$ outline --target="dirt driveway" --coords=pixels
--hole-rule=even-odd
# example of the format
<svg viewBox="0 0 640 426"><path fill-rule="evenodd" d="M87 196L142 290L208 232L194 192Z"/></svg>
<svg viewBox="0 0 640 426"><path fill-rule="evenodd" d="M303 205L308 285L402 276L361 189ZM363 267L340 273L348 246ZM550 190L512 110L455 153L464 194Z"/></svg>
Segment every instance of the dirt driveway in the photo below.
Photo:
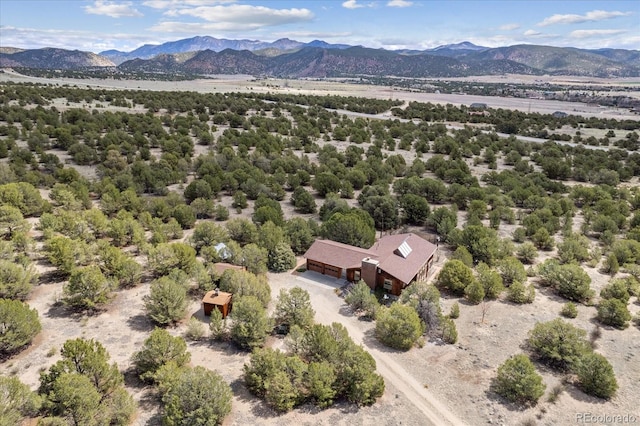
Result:
<svg viewBox="0 0 640 426"><path fill-rule="evenodd" d="M269 274L274 299L281 288L301 287L309 292L312 305L316 313L315 320L323 324L340 323L347 329L350 335L355 342L362 345L376 359L378 373L384 377L387 388L386 393L390 392L390 385L394 391L402 394L424 417L420 424L445 425L461 425L465 423L459 419L445 406L435 398L433 394L414 378L410 365L403 365L393 356L396 351L379 344L373 335L374 323L360 320L352 315L344 300L337 295L336 290L341 286L341 281L313 272L308 271L298 276L290 274Z"/></svg>

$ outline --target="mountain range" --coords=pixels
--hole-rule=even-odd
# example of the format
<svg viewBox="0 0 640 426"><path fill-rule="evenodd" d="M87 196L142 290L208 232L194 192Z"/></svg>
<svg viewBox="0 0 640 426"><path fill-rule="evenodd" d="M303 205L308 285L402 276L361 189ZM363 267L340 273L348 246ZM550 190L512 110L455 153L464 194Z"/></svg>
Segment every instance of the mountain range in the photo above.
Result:
<svg viewBox="0 0 640 426"><path fill-rule="evenodd" d="M518 45L494 48L478 46L468 42L447 45L425 50L388 50L328 43L320 40L304 43L284 38L273 42L219 39L205 35L156 45L145 45L130 52L108 50L98 54L52 48L28 50L0 47L0 67L17 67L71 69L94 67L116 67L123 72L178 73L195 75L218 74L246 74L295 78L300 77L324 78L365 75L411 77L452 77L506 73L539 75L546 74L603 77L629 77L640 76L640 50L604 49L592 50L532 45Z"/></svg>
<svg viewBox="0 0 640 426"><path fill-rule="evenodd" d="M352 46L341 44L330 44L320 40L315 40L308 43L304 43L286 38L279 39L273 42L267 42L256 40L248 40L244 39L240 40L220 39L209 36L198 36L190 38L173 41L158 45L146 44L130 52L126 52L115 50L111 50L100 52L100 55L105 57L117 64L133 59L149 59L161 54L170 54L210 50L215 52L219 52L228 49L239 51L246 50L254 52L270 49L276 50L281 53L300 49L306 47L334 48L339 49L347 48Z"/></svg>

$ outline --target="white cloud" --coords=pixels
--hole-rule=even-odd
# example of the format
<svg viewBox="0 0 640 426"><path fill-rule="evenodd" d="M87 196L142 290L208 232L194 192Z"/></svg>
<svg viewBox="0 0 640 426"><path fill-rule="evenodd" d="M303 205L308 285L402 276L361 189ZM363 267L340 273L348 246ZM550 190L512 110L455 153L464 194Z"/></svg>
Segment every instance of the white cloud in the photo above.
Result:
<svg viewBox="0 0 640 426"><path fill-rule="evenodd" d="M144 15L132 7L132 3L130 2L117 3L104 0L96 0L93 5L84 6L86 13L98 15L105 15L113 18L130 17L140 17Z"/></svg>
<svg viewBox="0 0 640 426"><path fill-rule="evenodd" d="M29 49L48 47L54 47L72 50L90 51L97 53L104 50L115 49L129 51L149 42L155 44L173 40L169 37L151 37L146 35L123 33L101 33L89 31L40 29L19 27L0 26L0 40L2 40L2 46L8 46Z"/></svg>
<svg viewBox="0 0 640 426"><path fill-rule="evenodd" d="M187 2L177 2L166 0L153 0L153 4L159 7L161 2L164 7L171 7L163 13L167 17L178 18L184 16L189 16L201 19L208 22L184 22L174 19L159 22L152 26L149 30L156 32L161 32L177 34L200 34L210 32L220 32L227 31L231 32L254 31L264 28L310 21L315 17L310 10L294 8L288 9L274 9L262 6L243 5L239 4L187 7L183 7ZM194 4L202 0L189 0ZM181 6L175 8L171 6Z"/></svg>
<svg viewBox="0 0 640 426"><path fill-rule="evenodd" d="M606 29L594 29L590 30L578 30L572 31L568 36L572 38L582 39L586 38L607 36L616 35L622 34L627 32L626 30Z"/></svg>
<svg viewBox="0 0 640 426"><path fill-rule="evenodd" d="M163 21L149 28L150 31L161 33L168 33L180 35L185 34L197 35L226 32L234 32L241 33L245 31L248 32L257 30L263 27L263 25L252 23L248 23L242 24L238 23L226 22L213 23L207 22L192 22L170 21Z"/></svg>
<svg viewBox="0 0 640 426"><path fill-rule="evenodd" d="M357 3L357 0L347 0L342 3L342 5L343 7L349 9L354 9L366 7L364 5L360 4Z"/></svg>
<svg viewBox="0 0 640 426"><path fill-rule="evenodd" d="M545 43L549 43L552 40L558 40L564 37L558 34L553 34L540 32L535 30L529 29L522 33L522 41L526 42L530 42L532 39L540 41L540 40L544 40Z"/></svg>
<svg viewBox="0 0 640 426"><path fill-rule="evenodd" d="M351 36L353 34L349 32L324 32L302 31L289 31L287 32L280 32L272 33L273 36L279 38L292 38L315 39L328 39L341 38L343 39Z"/></svg>
<svg viewBox="0 0 640 426"><path fill-rule="evenodd" d="M388 7L397 7L401 8L413 6L413 2L405 0L389 0L387 4Z"/></svg>
<svg viewBox="0 0 640 426"><path fill-rule="evenodd" d="M520 25L518 24L513 23L509 24L506 24L499 27L498 29L504 31L510 31L515 30L520 28Z"/></svg>
<svg viewBox="0 0 640 426"><path fill-rule="evenodd" d="M145 6L156 9L182 8L183 7L211 6L213 4L217 3L221 4L228 3L233 3L237 0L148 0L141 3Z"/></svg>
<svg viewBox="0 0 640 426"><path fill-rule="evenodd" d="M234 25L239 27L245 25L251 28L255 28L288 24L308 21L314 18L313 14L310 10L293 8L289 9L272 9L264 6L236 5L220 6L203 6L192 8L173 10L171 11L174 16L183 15L193 16L218 25Z"/></svg>
<svg viewBox="0 0 640 426"><path fill-rule="evenodd" d="M546 18L536 25L540 26L546 26L558 24L573 24L606 20L618 17L627 16L632 14L632 12L611 11L593 10L583 15L573 14L564 14L566 15L556 14Z"/></svg>

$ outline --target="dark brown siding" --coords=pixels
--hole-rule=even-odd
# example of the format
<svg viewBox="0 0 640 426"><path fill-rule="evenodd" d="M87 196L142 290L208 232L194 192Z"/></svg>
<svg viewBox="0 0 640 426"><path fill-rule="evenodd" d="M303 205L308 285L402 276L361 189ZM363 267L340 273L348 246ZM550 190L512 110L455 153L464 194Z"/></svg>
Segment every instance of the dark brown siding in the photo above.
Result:
<svg viewBox="0 0 640 426"><path fill-rule="evenodd" d="M217 308L221 313L222 314L222 318L226 318L229 314L231 310L231 304L219 305L217 305L209 303L203 303L203 307L204 313L206 316L210 316L212 311Z"/></svg>
<svg viewBox="0 0 640 426"><path fill-rule="evenodd" d="M342 274L342 268L338 267L307 259L307 270L318 272L322 274L327 275L333 276L337 278L340 278Z"/></svg>
<svg viewBox="0 0 640 426"><path fill-rule="evenodd" d="M396 278L388 274L383 271L377 275L376 284L376 288L380 288L384 289L384 284L385 280L391 280L392 286L390 290L388 289L385 290L394 295L399 296L404 288L404 283Z"/></svg>

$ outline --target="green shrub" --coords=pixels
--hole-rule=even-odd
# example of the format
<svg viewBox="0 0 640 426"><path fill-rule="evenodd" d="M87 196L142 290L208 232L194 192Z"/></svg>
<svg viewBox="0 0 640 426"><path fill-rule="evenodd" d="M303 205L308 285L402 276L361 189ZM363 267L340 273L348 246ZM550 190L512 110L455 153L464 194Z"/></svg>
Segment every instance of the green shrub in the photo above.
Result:
<svg viewBox="0 0 640 426"><path fill-rule="evenodd" d="M3 356L13 353L18 350L31 343L32 339L41 331L41 325L39 320L37 310L29 308L27 304L16 300L0 299L0 324L2 324L2 333L0 333L0 354Z"/></svg>
<svg viewBox="0 0 640 426"><path fill-rule="evenodd" d="M194 368L184 368L162 397L164 408L163 425L218 425L223 423L224 419L231 411L232 395L231 388L218 373L199 366Z"/></svg>
<svg viewBox="0 0 640 426"><path fill-rule="evenodd" d="M576 371L581 389L586 393L593 396L604 399L609 399L614 396L618 386L612 366L604 356L596 353L589 353L582 357L577 366Z"/></svg>
<svg viewBox="0 0 640 426"><path fill-rule="evenodd" d="M232 340L242 348L251 350L262 345L273 328L273 322L268 316L261 302L255 296L242 296L239 300L235 301L232 316L233 321L231 326L230 335Z"/></svg>
<svg viewBox="0 0 640 426"><path fill-rule="evenodd" d="M459 305L456 301L451 307L449 315L449 318L454 319L458 318L460 314L460 310Z"/></svg>
<svg viewBox="0 0 640 426"><path fill-rule="evenodd" d="M527 344L537 358L542 362L552 367L560 370L569 371L575 368L585 354L591 352L591 348L589 343L586 339L586 332L559 318L554 320L542 323L537 323L529 333Z"/></svg>
<svg viewBox="0 0 640 426"><path fill-rule="evenodd" d="M204 324L199 320L195 317L191 317L187 324L187 329L185 333L186 338L193 341L197 341L202 340L205 334L206 330Z"/></svg>
<svg viewBox="0 0 640 426"><path fill-rule="evenodd" d="M173 336L166 330L159 328L155 328L154 330L144 342L142 349L133 355L132 360L136 370L142 380L152 382L156 380L155 374L163 366L169 363L174 363L177 367L181 367L188 363L191 357L184 339L178 336Z"/></svg>
<svg viewBox="0 0 640 426"><path fill-rule="evenodd" d="M571 302L566 302L563 306L560 313L563 317L570 318L576 318L578 314L578 312L577 308L575 304Z"/></svg>
<svg viewBox="0 0 640 426"><path fill-rule="evenodd" d="M475 280L465 288L464 292L467 299L471 304L477 305L484 300L485 294L484 288L481 283Z"/></svg>
<svg viewBox="0 0 640 426"><path fill-rule="evenodd" d="M514 281L511 285L507 290L507 296L508 300L514 303L521 304L525 304L534 302L535 296L535 289L532 284L526 285L519 281Z"/></svg>
<svg viewBox="0 0 640 426"><path fill-rule="evenodd" d="M560 295L572 301L584 302L588 302L594 297L594 292L590 288L591 279L587 273L578 265L572 264L560 265L556 260L548 260L539 266L538 271L543 285L549 285L555 288Z"/></svg>
<svg viewBox="0 0 640 426"><path fill-rule="evenodd" d="M498 369L497 375L493 383L495 392L512 402L528 405L535 405L540 397L543 395L546 387L543 382L541 376L536 372L533 364L527 356L520 354L507 359Z"/></svg>
<svg viewBox="0 0 640 426"><path fill-rule="evenodd" d="M604 299L610 299L614 298L619 300L626 305L631 297L629 290L629 284L627 280L623 279L614 279L606 286L600 291L600 297Z"/></svg>
<svg viewBox="0 0 640 426"><path fill-rule="evenodd" d="M422 335L424 331L424 326L415 310L411 306L403 305L399 303L393 303L390 308L383 308L379 310L377 315L375 332L377 339L385 345L396 349L407 350L411 348Z"/></svg>
<svg viewBox="0 0 640 426"><path fill-rule="evenodd" d="M472 270L459 260L448 260L440 271L436 281L436 286L441 289L446 288L454 294L461 296L464 295L465 288L475 281L475 277L473 275Z"/></svg>
<svg viewBox="0 0 640 426"><path fill-rule="evenodd" d="M89 310L96 309L110 300L113 283L105 277L97 266L88 266L74 269L71 273L68 283L63 288L64 295L63 299L64 303L76 309Z"/></svg>
<svg viewBox="0 0 640 426"><path fill-rule="evenodd" d="M186 316L187 300L187 292L185 286L169 277L161 277L151 283L150 295L144 296L145 308L150 318L159 325L165 325L177 322Z"/></svg>
<svg viewBox="0 0 640 426"><path fill-rule="evenodd" d="M12 261L0 259L0 298L11 299L25 300L30 292L33 286L37 280L38 276L34 268L30 266L24 266Z"/></svg>
<svg viewBox="0 0 640 426"><path fill-rule="evenodd" d="M41 400L30 388L15 377L0 376L0 395L3 395L0 399L0 412L3 416L0 419L0 425L7 426L24 424L22 421L28 417L32 417L36 416L40 408Z"/></svg>
<svg viewBox="0 0 640 426"><path fill-rule="evenodd" d="M457 342L458 334L457 329L455 323L452 319L448 318L442 318L442 338L444 342L450 344L454 344Z"/></svg>
<svg viewBox="0 0 640 426"><path fill-rule="evenodd" d="M628 323L631 319L631 315L625 303L618 299L613 298L602 300L597 307L597 320L606 325L610 325L619 329L623 329L628 327Z"/></svg>
<svg viewBox="0 0 640 426"><path fill-rule="evenodd" d="M345 303L351 307L356 312L363 312L366 317L375 318L379 306L379 302L367 284L361 279L356 285L352 287L350 291L345 298Z"/></svg>
<svg viewBox="0 0 640 426"><path fill-rule="evenodd" d="M289 245L283 242L281 242L272 250L268 254L268 267L271 271L276 272L284 272L289 270L295 267L296 263L295 255Z"/></svg>

